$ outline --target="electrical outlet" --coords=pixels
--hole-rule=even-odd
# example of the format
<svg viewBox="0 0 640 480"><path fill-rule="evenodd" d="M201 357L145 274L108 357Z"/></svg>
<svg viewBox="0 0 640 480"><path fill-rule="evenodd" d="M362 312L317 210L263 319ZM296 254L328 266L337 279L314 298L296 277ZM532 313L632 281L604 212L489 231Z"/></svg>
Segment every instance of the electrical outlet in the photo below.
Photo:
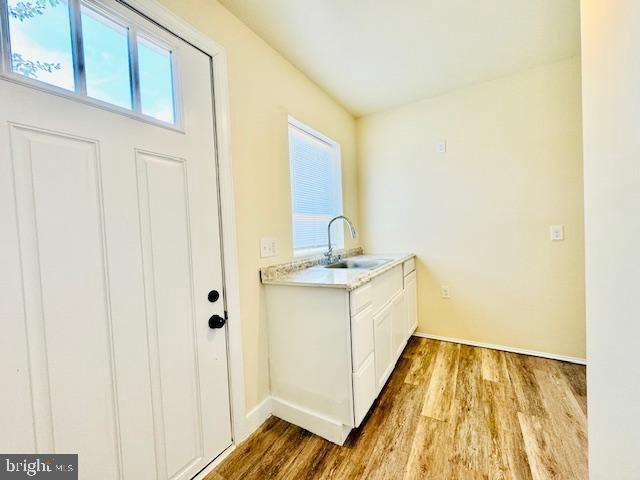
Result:
<svg viewBox="0 0 640 480"><path fill-rule="evenodd" d="M442 285L441 288L441 297L444 299L450 299L450 290L449 286L445 285Z"/></svg>
<svg viewBox="0 0 640 480"><path fill-rule="evenodd" d="M554 225L550 226L550 240L553 241L563 241L564 239L564 229L563 225Z"/></svg>
<svg viewBox="0 0 640 480"><path fill-rule="evenodd" d="M260 256L263 258L277 256L277 244L275 238L262 238L260 241Z"/></svg>
<svg viewBox="0 0 640 480"><path fill-rule="evenodd" d="M443 141L439 141L436 145L436 152L441 154L445 154L447 151L447 144L446 140L441 140Z"/></svg>

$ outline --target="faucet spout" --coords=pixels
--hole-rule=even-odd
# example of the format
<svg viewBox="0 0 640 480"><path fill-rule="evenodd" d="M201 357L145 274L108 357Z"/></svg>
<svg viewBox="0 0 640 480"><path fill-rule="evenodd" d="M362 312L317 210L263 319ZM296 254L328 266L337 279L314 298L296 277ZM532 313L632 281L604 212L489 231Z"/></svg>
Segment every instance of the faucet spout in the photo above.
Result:
<svg viewBox="0 0 640 480"><path fill-rule="evenodd" d="M333 218L329 221L327 229L328 237L328 249L325 255L330 263L333 255L333 248L331 238L331 227L334 221L340 219L344 220L347 224L349 228L350 234L353 239L355 239L357 235L355 227L349 218L343 215L341 215Z"/></svg>

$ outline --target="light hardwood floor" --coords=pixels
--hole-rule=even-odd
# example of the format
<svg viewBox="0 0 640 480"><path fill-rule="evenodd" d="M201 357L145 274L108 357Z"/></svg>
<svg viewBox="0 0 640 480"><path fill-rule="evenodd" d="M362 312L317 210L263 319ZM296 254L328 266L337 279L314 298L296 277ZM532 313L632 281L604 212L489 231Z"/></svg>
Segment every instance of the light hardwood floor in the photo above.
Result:
<svg viewBox="0 0 640 480"><path fill-rule="evenodd" d="M342 448L304 430L273 417L240 446L209 476L206 480L261 479L518 479L556 479L579 480L588 478L587 465L586 402L585 367L551 360L413 337L409 342L389 381L360 428L352 432Z"/></svg>

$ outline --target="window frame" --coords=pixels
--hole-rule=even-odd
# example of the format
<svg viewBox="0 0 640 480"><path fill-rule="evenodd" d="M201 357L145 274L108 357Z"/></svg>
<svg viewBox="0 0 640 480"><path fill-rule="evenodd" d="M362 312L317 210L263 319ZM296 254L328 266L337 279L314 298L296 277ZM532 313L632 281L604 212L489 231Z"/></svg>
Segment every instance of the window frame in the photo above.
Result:
<svg viewBox="0 0 640 480"><path fill-rule="evenodd" d="M184 132L183 117L183 105L181 92L179 47L174 36L159 27L144 25L129 8L115 1L95 0L68 0L69 16L71 35L70 43L73 60L74 90L68 90L58 86L14 72L12 67L9 25L8 0L0 0L0 79L9 81L115 113L140 121L175 131ZM114 23L125 27L128 31L128 44L130 84L132 103L132 108L128 109L87 95L82 33L81 7L90 9ZM137 50L137 36L139 36L169 51L171 60L174 116L174 123L170 123L142 113Z"/></svg>
<svg viewBox="0 0 640 480"><path fill-rule="evenodd" d="M337 162L336 168L337 172L336 176L339 186L339 195L340 211L337 215L344 215L344 196L342 178L342 166L341 147L339 143L319 132L293 117L289 115L287 125L287 137L289 146L290 127L292 127L304 133L313 137L317 140L328 145L333 150L333 155ZM314 256L323 253L328 249L326 245L314 247L302 247L296 248L295 243L295 233L294 229L295 217L295 212L293 211L294 201L293 166L293 158L289 149L288 153L289 159L289 166L291 205L292 246L294 257L301 257ZM334 243L333 247L339 249L344 248L345 239L344 230L341 238L343 243L339 246ZM343 224L338 222L339 228L344 228Z"/></svg>

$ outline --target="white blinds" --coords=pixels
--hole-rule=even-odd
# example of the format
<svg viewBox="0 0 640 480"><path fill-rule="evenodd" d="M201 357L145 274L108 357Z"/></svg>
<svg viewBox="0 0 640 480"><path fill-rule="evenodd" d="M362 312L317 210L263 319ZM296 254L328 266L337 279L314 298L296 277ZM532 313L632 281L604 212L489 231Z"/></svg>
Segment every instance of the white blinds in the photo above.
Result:
<svg viewBox="0 0 640 480"><path fill-rule="evenodd" d="M293 240L294 250L298 251L326 247L327 243L327 224L332 217L342 214L342 196L340 150L337 144L308 130L297 122L290 120L289 127L289 149L291 176L293 227ZM337 221L332 228L332 241L335 247L342 247L344 243L343 225Z"/></svg>

